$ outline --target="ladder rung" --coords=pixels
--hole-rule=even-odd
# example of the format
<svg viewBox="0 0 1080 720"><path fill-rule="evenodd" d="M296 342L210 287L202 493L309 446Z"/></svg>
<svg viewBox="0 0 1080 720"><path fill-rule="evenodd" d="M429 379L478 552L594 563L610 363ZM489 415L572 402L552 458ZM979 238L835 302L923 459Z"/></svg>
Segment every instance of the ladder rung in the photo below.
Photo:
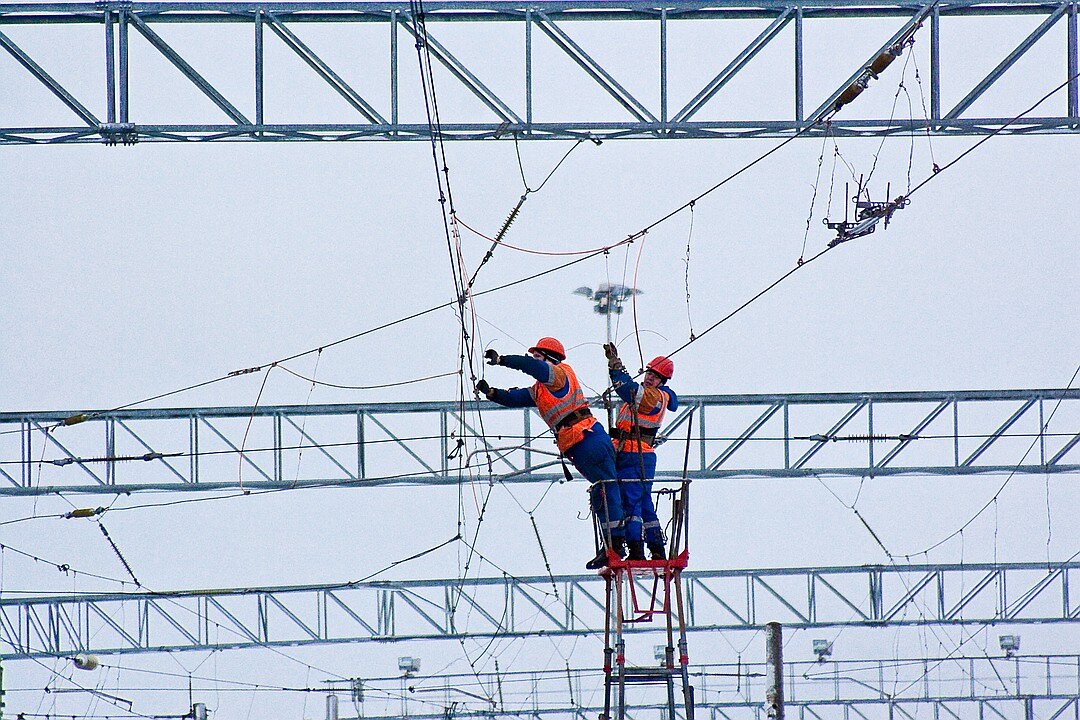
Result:
<svg viewBox="0 0 1080 720"><path fill-rule="evenodd" d="M677 676L681 674L681 670L673 669L669 669L665 667L626 667L624 670L624 677L626 681L633 682L647 682L652 680L661 681L665 681L669 678Z"/></svg>

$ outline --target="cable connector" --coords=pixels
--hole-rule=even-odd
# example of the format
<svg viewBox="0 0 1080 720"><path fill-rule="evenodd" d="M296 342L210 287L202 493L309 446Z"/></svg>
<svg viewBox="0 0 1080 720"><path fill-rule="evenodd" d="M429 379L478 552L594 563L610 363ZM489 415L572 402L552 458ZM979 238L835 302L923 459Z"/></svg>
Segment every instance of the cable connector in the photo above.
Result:
<svg viewBox="0 0 1080 720"><path fill-rule="evenodd" d="M228 373L228 377L234 377L257 372L261 371L263 368L263 366L255 366L250 368L235 370Z"/></svg>
<svg viewBox="0 0 1080 720"><path fill-rule="evenodd" d="M77 508L63 515L63 519L84 518L89 518L98 516L104 514L107 508L101 507L96 508Z"/></svg>

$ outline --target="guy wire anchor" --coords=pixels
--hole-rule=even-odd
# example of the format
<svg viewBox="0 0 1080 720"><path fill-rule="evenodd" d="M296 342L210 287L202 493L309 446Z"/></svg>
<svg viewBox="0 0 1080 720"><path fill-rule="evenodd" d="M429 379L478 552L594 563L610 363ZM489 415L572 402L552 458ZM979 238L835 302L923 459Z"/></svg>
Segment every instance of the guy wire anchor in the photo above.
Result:
<svg viewBox="0 0 1080 720"><path fill-rule="evenodd" d="M847 241L873 233L879 221L883 220L886 229L894 212L909 205L909 199L902 195L890 201L874 202L869 199L869 191L861 185L863 181L860 175L858 193L853 197L856 213L855 220L848 220L848 209L845 203L845 221L831 222L826 218L822 221L829 229L837 231L837 236L828 245L829 249ZM891 183L886 188L886 199L890 195ZM845 196L849 186L845 183ZM866 200L861 199L865 193Z"/></svg>

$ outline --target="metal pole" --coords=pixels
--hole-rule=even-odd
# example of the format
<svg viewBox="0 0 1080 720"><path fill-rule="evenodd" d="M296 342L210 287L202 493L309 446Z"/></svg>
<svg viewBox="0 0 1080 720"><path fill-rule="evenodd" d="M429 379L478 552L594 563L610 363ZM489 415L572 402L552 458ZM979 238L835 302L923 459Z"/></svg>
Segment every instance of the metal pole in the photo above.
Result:
<svg viewBox="0 0 1080 720"><path fill-rule="evenodd" d="M105 42L106 78L107 122L116 123L116 82L115 57L114 18L112 10L107 9L105 13Z"/></svg>
<svg viewBox="0 0 1080 720"><path fill-rule="evenodd" d="M614 423L613 418L613 404L611 398L611 392L610 390L604 394L604 402L607 415L607 425L609 429L613 427ZM606 341L608 344L612 343L612 326L611 319L612 303L610 297L605 310L606 326Z"/></svg>
<svg viewBox="0 0 1080 720"><path fill-rule="evenodd" d="M1078 43L1077 20L1077 3L1073 2L1069 8L1067 30L1067 45L1068 55L1067 64L1069 81L1068 86L1068 113L1070 118L1075 119L1080 116L1080 92L1078 92Z"/></svg>
<svg viewBox="0 0 1080 720"><path fill-rule="evenodd" d="M767 717L771 720L783 720L784 716L782 643L782 627L780 623L771 622L766 625L766 670L768 681L766 693L766 705Z"/></svg>
<svg viewBox="0 0 1080 720"><path fill-rule="evenodd" d="M662 7L660 17L660 81L661 123L662 129L666 131L668 116L667 46L668 46L667 27L668 9Z"/></svg>
<svg viewBox="0 0 1080 720"><path fill-rule="evenodd" d="M626 720L626 700L625 696L626 686L625 641L623 637L623 625L624 621L623 608L624 597L623 588L623 574L618 571L608 571L614 574L616 613L616 634L615 657L618 685L616 703L617 701L617 720ZM628 581L633 581L631 576Z"/></svg>
<svg viewBox="0 0 1080 720"><path fill-rule="evenodd" d="M128 9L121 9L118 13L119 25L119 123L129 123L129 109L128 82L129 78L128 55L129 42L128 27Z"/></svg>
<svg viewBox="0 0 1080 720"><path fill-rule="evenodd" d="M604 640L605 644L604 655L605 689L604 711L599 720L611 720L611 694L613 681L612 674L614 650L611 643L612 627L612 615L614 591L613 574L609 572L605 577L606 588L605 605L605 619Z"/></svg>
<svg viewBox="0 0 1080 720"><path fill-rule="evenodd" d="M256 124L261 126L264 122L264 23L263 10L259 9L255 15L255 34L254 38L255 46L255 106Z"/></svg>
<svg viewBox="0 0 1080 720"><path fill-rule="evenodd" d="M533 101L532 62L533 58L532 45L532 9L527 9L525 15L525 85L526 107L526 132L531 134L533 118Z"/></svg>
<svg viewBox="0 0 1080 720"><path fill-rule="evenodd" d="M935 4L931 16L930 63L931 119L935 129L941 116L940 101L940 6Z"/></svg>
<svg viewBox="0 0 1080 720"><path fill-rule="evenodd" d="M795 26L795 119L800 125L804 118L804 76L803 53L803 23L804 19L802 6L796 8Z"/></svg>
<svg viewBox="0 0 1080 720"><path fill-rule="evenodd" d="M392 10L390 16L390 63L391 85L390 89L391 97L391 123L394 127L394 133L398 130L397 126L399 122L398 105L398 92L399 88L398 79L398 38L399 10Z"/></svg>

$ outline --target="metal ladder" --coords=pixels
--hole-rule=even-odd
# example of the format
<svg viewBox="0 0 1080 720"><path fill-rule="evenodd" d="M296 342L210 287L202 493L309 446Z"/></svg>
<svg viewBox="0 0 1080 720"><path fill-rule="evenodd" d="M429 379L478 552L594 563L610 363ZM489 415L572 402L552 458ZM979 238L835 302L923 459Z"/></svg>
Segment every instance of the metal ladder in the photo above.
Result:
<svg viewBox="0 0 1080 720"><path fill-rule="evenodd" d="M694 720L694 690L689 681L685 607L681 573L688 565L688 513L689 483L684 480L682 486L672 493L672 529L667 560L624 560L609 551L609 566L599 572L606 582L606 609L604 662L605 684L605 705L600 720L626 720L626 695L627 687L633 685L662 685L666 687L667 720ZM661 617L666 629L666 643L663 664L655 666L627 665L625 652L624 625L653 622L657 616ZM676 683L681 687L681 704L676 701Z"/></svg>

